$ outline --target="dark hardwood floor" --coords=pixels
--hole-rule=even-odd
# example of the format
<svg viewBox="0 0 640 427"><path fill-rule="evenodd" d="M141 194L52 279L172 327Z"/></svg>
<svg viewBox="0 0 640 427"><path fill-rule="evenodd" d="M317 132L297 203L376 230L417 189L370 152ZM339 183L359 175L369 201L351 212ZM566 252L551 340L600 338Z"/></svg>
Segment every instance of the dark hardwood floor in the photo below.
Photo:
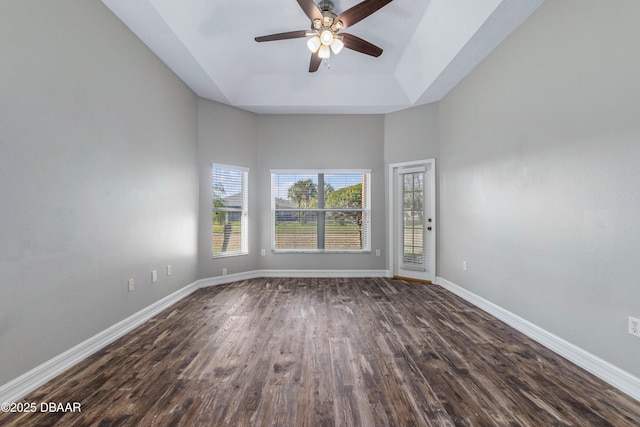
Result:
<svg viewBox="0 0 640 427"><path fill-rule="evenodd" d="M80 402L81 412L0 413L0 425L37 426L149 426L154 425L221 426L640 426L640 403L615 389L438 286L375 278L371 279L258 279L201 289L24 398L22 402Z"/></svg>

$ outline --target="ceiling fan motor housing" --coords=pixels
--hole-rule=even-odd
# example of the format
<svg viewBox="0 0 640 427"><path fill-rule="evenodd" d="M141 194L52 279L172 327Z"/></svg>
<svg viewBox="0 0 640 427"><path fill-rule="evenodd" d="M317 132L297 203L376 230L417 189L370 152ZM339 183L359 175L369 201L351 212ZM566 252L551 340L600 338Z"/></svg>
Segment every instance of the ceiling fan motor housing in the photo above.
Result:
<svg viewBox="0 0 640 427"><path fill-rule="evenodd" d="M334 5L332 1L328 0L323 0L318 3L318 8L320 9L323 19L318 22L319 23L314 22L314 26L317 30L318 23L321 28L322 27L332 27L335 19L337 15L332 12Z"/></svg>
<svg viewBox="0 0 640 427"><path fill-rule="evenodd" d="M333 10L334 6L333 2L329 0L321 0L318 4L318 8L323 12L330 12Z"/></svg>

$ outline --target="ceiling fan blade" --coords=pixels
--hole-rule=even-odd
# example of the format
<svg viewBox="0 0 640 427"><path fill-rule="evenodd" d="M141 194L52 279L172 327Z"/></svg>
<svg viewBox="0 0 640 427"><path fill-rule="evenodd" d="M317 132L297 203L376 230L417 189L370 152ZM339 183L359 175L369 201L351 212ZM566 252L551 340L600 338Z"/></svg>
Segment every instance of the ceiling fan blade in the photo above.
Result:
<svg viewBox="0 0 640 427"><path fill-rule="evenodd" d="M322 61L323 60L319 57L317 52L313 53L312 52L309 68L309 72L316 72L318 69Z"/></svg>
<svg viewBox="0 0 640 427"><path fill-rule="evenodd" d="M300 30L298 31L293 31L268 35L265 36L255 37L255 41L258 42L274 41L281 40L289 39L306 37L308 30Z"/></svg>
<svg viewBox="0 0 640 427"><path fill-rule="evenodd" d="M343 29L353 25L367 17L394 0L365 0L345 11L336 17L334 21L342 21L343 25L342 26Z"/></svg>
<svg viewBox="0 0 640 427"><path fill-rule="evenodd" d="M345 33L340 33L343 37L344 47L349 49L354 50L367 55L378 57L382 54L383 50L379 47L369 42L351 34Z"/></svg>
<svg viewBox="0 0 640 427"><path fill-rule="evenodd" d="M298 3L308 17L312 21L315 19L322 19L323 17L321 12L314 1L315 0L297 0Z"/></svg>

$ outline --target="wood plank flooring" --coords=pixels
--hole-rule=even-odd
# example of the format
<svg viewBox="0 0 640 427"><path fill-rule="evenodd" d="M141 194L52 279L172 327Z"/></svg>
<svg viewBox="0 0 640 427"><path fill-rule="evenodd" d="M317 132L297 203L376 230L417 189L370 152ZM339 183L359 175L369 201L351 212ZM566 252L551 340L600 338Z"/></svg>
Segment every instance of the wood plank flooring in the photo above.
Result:
<svg viewBox="0 0 640 427"><path fill-rule="evenodd" d="M36 426L484 426L640 426L640 403L620 392L438 286L387 279L268 279L264 278L201 289L21 400L25 402L81 402L81 412L0 413L0 425Z"/></svg>

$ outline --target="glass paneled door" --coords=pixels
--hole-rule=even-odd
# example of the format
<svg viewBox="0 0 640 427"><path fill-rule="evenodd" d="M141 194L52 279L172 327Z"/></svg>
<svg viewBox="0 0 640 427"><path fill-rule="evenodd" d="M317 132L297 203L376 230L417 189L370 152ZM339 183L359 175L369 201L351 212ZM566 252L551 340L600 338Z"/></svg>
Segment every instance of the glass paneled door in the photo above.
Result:
<svg viewBox="0 0 640 427"><path fill-rule="evenodd" d="M425 271L424 245L425 219L424 192L424 169L417 171L400 171L400 194L402 209L399 232L401 257L401 266L406 269L421 271Z"/></svg>
<svg viewBox="0 0 640 427"><path fill-rule="evenodd" d="M393 169L394 207L393 211L394 221L394 275L404 277L430 281L435 280L435 231L434 204L435 198L434 165L433 160L397 165Z"/></svg>

